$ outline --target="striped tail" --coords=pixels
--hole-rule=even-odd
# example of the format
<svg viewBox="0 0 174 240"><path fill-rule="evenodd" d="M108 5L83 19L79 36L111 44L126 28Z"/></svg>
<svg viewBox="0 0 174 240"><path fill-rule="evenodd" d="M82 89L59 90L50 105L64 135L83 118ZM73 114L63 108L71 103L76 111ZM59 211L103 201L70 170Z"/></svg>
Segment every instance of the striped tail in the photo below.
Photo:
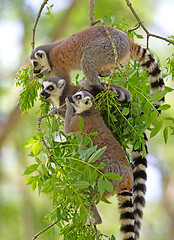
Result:
<svg viewBox="0 0 174 240"><path fill-rule="evenodd" d="M120 217L121 226L120 231L121 231L123 236L123 240L135 240L134 225L134 212L132 200L133 200L132 192L131 192L128 190L122 190L117 196L117 197L119 201L119 205Z"/></svg>
<svg viewBox="0 0 174 240"><path fill-rule="evenodd" d="M154 58L152 56L149 51L133 42L131 42L131 57L132 59L136 59L139 62L143 69L147 71L149 75L149 81L151 85L151 94L153 94L157 91L161 92L160 91L164 90L164 81L162 77L161 71L159 68L158 64ZM156 102L152 102L157 106L157 108L163 104L165 100L164 97L162 99Z"/></svg>
<svg viewBox="0 0 174 240"><path fill-rule="evenodd" d="M141 226L141 220L143 216L143 209L145 205L145 199L146 187L147 173L146 175L147 161L146 156L143 156L143 152L141 151L133 151L132 154L132 160L134 168L133 174L134 178L133 189L133 199L134 213L135 225L134 223L135 236L135 240L138 240ZM147 142L147 138L145 132L144 134L144 138ZM145 143L146 151L147 153L147 147Z"/></svg>

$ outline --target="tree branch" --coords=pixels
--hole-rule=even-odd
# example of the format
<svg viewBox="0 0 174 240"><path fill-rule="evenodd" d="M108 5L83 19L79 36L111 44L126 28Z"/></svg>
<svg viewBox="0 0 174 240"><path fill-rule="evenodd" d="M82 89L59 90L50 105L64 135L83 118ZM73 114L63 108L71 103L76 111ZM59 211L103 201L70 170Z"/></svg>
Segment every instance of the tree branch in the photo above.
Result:
<svg viewBox="0 0 174 240"><path fill-rule="evenodd" d="M161 39L174 45L174 42L166 38L162 37L161 36L150 33L144 25L141 20L138 16L133 7L132 6L132 5L129 0L125 0L127 4L127 5L130 9L137 20L139 24L143 29L147 35L147 50L149 46L149 38L150 36L153 37Z"/></svg>
<svg viewBox="0 0 174 240"><path fill-rule="evenodd" d="M89 26L92 26L94 22L94 12L95 0L89 0Z"/></svg>
<svg viewBox="0 0 174 240"><path fill-rule="evenodd" d="M35 235L32 239L33 240L34 240L40 235L55 225L58 221L57 219L56 221L41 231Z"/></svg>
<svg viewBox="0 0 174 240"><path fill-rule="evenodd" d="M37 24L41 15L42 11L44 7L47 3L49 0L44 0L41 6L37 15L37 17L34 24L33 31L32 40L31 44L32 48L32 52L34 50L35 40L35 35Z"/></svg>

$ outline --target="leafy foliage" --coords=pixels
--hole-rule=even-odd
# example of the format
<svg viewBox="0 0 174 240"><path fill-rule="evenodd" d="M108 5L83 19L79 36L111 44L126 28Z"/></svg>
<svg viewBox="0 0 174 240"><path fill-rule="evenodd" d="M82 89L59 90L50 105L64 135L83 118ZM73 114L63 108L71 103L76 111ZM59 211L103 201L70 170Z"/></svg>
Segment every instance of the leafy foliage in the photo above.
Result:
<svg viewBox="0 0 174 240"><path fill-rule="evenodd" d="M30 64L24 68L18 71L16 77L16 86L21 86L23 87L20 93L19 97L19 101L21 104L21 106L20 107L22 112L24 112L33 107L38 95L38 90L40 89L40 85L36 79L30 80L30 75L31 77L32 71L31 64Z"/></svg>
<svg viewBox="0 0 174 240"><path fill-rule="evenodd" d="M159 115L155 107L151 102L155 102L159 100L174 89L167 87L161 92L158 92L152 95L150 93L150 86L148 82L147 75L146 71L141 71L139 64L135 61L131 62L125 67L124 74L129 80L126 82L118 71L115 75L114 74L113 83L121 85L130 91L132 95L132 99L129 104L124 104L120 105L117 101L114 92L105 90L105 93L100 94L96 99L98 107L104 117L105 122L111 130L115 137L121 144L130 159L129 153L133 150L138 150L143 149L144 154L146 154L146 150L144 147L144 142L145 142L143 133L146 129L152 139L155 135L159 132L166 121L170 121L169 125L164 129L164 139L166 144L170 132L165 129L173 129L174 119L171 117L169 118L162 114ZM171 107L169 104L165 104L157 109L162 112L167 110ZM107 80L110 82L110 79Z"/></svg>
<svg viewBox="0 0 174 240"><path fill-rule="evenodd" d="M75 136L71 135L65 136L63 132L63 123L61 119L48 117L44 122L45 131L41 133L36 134L33 139L24 144L24 147L31 147L31 155L37 162L26 168L24 175L29 176L24 180L31 186L33 190L38 189L39 193L43 193L49 195L53 205L53 210L46 218L50 220L58 220L57 224L64 239L94 239L94 232L91 226L84 225L89 215L91 206L89 199L89 193L95 192L92 202L101 200L109 204L110 202L102 196L106 190L113 194L113 186L109 180L118 180L122 179L117 174L111 173L103 174L102 169L106 166L102 162L99 167L95 166L95 161L102 155L106 148L98 149L94 146L90 136L94 135L98 133L91 133L91 135L87 135L82 139L80 132ZM96 97L98 107L104 117L105 122L124 149L129 159L131 150L143 149L144 154L146 154L146 150L144 146L144 137L143 132L148 130L150 138L154 137L159 131L163 130L164 141L167 143L169 134L174 134L174 118L163 113L171 108L169 104L165 104L158 109L162 112L159 116L155 106L151 103L159 100L174 89L167 87L161 92L157 92L154 96L150 94L150 86L148 82L148 77L145 71L140 70L140 65L135 61L131 61L123 70L124 75L129 79L127 83L120 73L117 71L113 78L112 82L124 87L130 91L132 95L132 99L130 103L120 105L117 101L116 95L112 92L107 90ZM17 85L23 85L23 89L20 94L19 99L21 103L21 109L24 113L33 106L37 98L40 87L39 83L35 80L30 81L29 78L32 72L30 65L19 71L17 77ZM40 107L41 114L46 114L49 110L50 106L48 102L42 101ZM167 59L167 74L174 74L172 57ZM50 163L48 153L40 141L43 136L53 156ZM125 23L121 26L116 26L112 18L111 24L122 30L126 31L129 26ZM83 119L79 117L79 130L83 132L84 124ZM142 37L131 31L130 35L142 38ZM112 78L102 79L102 81L110 82ZM103 234L99 232L99 239L102 239ZM114 235L110 239L115 240Z"/></svg>
<svg viewBox="0 0 174 240"><path fill-rule="evenodd" d="M47 122L47 132L44 133L46 139L49 140L51 150L53 155L52 162L48 161L46 150L40 150L40 139L44 134L37 134L34 139L24 144L24 147L31 147L32 149L30 156L36 157L36 163L26 168L24 175L33 175L26 178L27 184L31 184L33 190L38 189L40 193L48 194L53 202L53 211L46 217L53 220L57 218L60 230L65 239L94 239L94 234L91 226L85 226L86 221L90 210L89 193L95 190L96 193L93 198L92 202L101 198L103 201L108 202L103 196L105 189L113 194L113 187L109 180L109 179L120 180L120 176L114 173L109 173L103 174L102 171L105 165L101 164L97 168L94 164L97 159L102 155L106 148L106 147L96 150L97 146L94 146L90 136L86 135L83 140L80 132L76 138L71 134L65 138L65 137L62 131L62 124L54 118L49 122ZM80 119L79 123L81 130L84 123ZM57 136L54 134L56 129ZM97 133L93 133L90 135L94 135Z"/></svg>

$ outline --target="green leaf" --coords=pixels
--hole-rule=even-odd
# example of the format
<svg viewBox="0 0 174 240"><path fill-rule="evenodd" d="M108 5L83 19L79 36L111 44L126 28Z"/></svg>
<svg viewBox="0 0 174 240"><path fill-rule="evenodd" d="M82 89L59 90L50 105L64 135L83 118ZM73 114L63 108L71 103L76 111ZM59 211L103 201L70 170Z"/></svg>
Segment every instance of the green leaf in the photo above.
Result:
<svg viewBox="0 0 174 240"><path fill-rule="evenodd" d="M91 185L87 182L83 181L78 181L74 183L73 186L79 189L83 189L88 187Z"/></svg>
<svg viewBox="0 0 174 240"><path fill-rule="evenodd" d="M97 175L97 171L95 170L93 170L90 176L90 183L92 187L94 187L96 183Z"/></svg>
<svg viewBox="0 0 174 240"><path fill-rule="evenodd" d="M25 170L23 175L28 175L34 172L35 171L37 171L37 169L39 165L40 164L32 164L32 165L26 168L26 170Z"/></svg>
<svg viewBox="0 0 174 240"><path fill-rule="evenodd" d="M88 135L93 136L95 136L99 133L97 132L92 132Z"/></svg>
<svg viewBox="0 0 174 240"><path fill-rule="evenodd" d="M174 127L170 126L169 127L173 132L172 131L171 135L174 135Z"/></svg>
<svg viewBox="0 0 174 240"><path fill-rule="evenodd" d="M169 87L166 87L166 85L164 90L160 92L156 92L155 94L151 95L151 97L149 99L150 101L155 102L160 100L169 92L173 91L174 89L173 89Z"/></svg>
<svg viewBox="0 0 174 240"><path fill-rule="evenodd" d="M166 86L165 85L165 90L166 92L170 92L174 91L174 88L173 88Z"/></svg>
<svg viewBox="0 0 174 240"><path fill-rule="evenodd" d="M136 34L136 37L140 39L143 39L143 36L139 34Z"/></svg>
<svg viewBox="0 0 174 240"><path fill-rule="evenodd" d="M42 138L44 135L44 133L40 132L36 134L36 137L39 141L41 137Z"/></svg>
<svg viewBox="0 0 174 240"><path fill-rule="evenodd" d="M44 164L41 165L44 175L45 174L47 177L48 175L48 171Z"/></svg>
<svg viewBox="0 0 174 240"><path fill-rule="evenodd" d="M113 234L110 239L111 240L116 240L116 239Z"/></svg>
<svg viewBox="0 0 174 240"><path fill-rule="evenodd" d="M77 178L79 177L83 174L78 172L78 171L72 171L74 172L70 172L67 176L69 176L67 177L72 179Z"/></svg>
<svg viewBox="0 0 174 240"><path fill-rule="evenodd" d="M163 132L164 139L165 143L166 144L168 140L168 127L165 127L164 131Z"/></svg>
<svg viewBox="0 0 174 240"><path fill-rule="evenodd" d="M40 148L40 141L39 140L33 144L32 147L32 151L35 157L36 156L37 156L39 152Z"/></svg>
<svg viewBox="0 0 174 240"><path fill-rule="evenodd" d="M163 105L158 108L158 110L164 110L162 111L167 110L172 107L170 106L172 105L166 104Z"/></svg>
<svg viewBox="0 0 174 240"><path fill-rule="evenodd" d="M102 196L101 199L102 201L108 204L112 204L109 200L108 202L108 198L107 200L106 198Z"/></svg>
<svg viewBox="0 0 174 240"><path fill-rule="evenodd" d="M174 124L174 118L172 117L166 117L165 120L168 120L173 122Z"/></svg>
<svg viewBox="0 0 174 240"><path fill-rule="evenodd" d="M80 132L84 129L84 122L83 118L79 115L78 122L78 128Z"/></svg>
<svg viewBox="0 0 174 240"><path fill-rule="evenodd" d="M57 207L57 219L59 222L62 218L61 209L60 211Z"/></svg>
<svg viewBox="0 0 174 240"><path fill-rule="evenodd" d="M142 35L138 34L135 32L134 31L135 36L139 39L143 39L144 37Z"/></svg>
<svg viewBox="0 0 174 240"><path fill-rule="evenodd" d="M34 142L35 144L36 140L31 140L29 141L28 141L22 145L24 148L27 148L32 146Z"/></svg>
<svg viewBox="0 0 174 240"><path fill-rule="evenodd" d="M86 134L82 141L82 145L81 143L82 146L87 146L91 140L91 138L87 135Z"/></svg>
<svg viewBox="0 0 174 240"><path fill-rule="evenodd" d="M154 137L160 130L162 127L162 121L159 121L152 130L150 136L150 138Z"/></svg>
<svg viewBox="0 0 174 240"><path fill-rule="evenodd" d="M122 177L119 175L115 173L113 173L109 172L111 173L106 173L103 175L112 180L122 180Z"/></svg>
<svg viewBox="0 0 174 240"><path fill-rule="evenodd" d="M93 146L85 150L84 149L80 149L80 151L81 155L85 158L87 158L96 151L97 147L97 145Z"/></svg>
<svg viewBox="0 0 174 240"><path fill-rule="evenodd" d="M130 111L129 108L124 108L122 112L123 115L127 116L128 115Z"/></svg>
<svg viewBox="0 0 174 240"><path fill-rule="evenodd" d="M107 165L103 162L101 163L100 164L98 168L98 169L102 169Z"/></svg>
<svg viewBox="0 0 174 240"><path fill-rule="evenodd" d="M32 183L32 187L33 193L36 188L37 180L36 177Z"/></svg>
<svg viewBox="0 0 174 240"><path fill-rule="evenodd" d="M106 177L104 180L105 183L105 187L108 192L109 192L113 195L114 194L113 189L114 191L113 185Z"/></svg>
<svg viewBox="0 0 174 240"><path fill-rule="evenodd" d="M102 196L105 191L105 183L102 176L98 179L98 185L97 183L98 187L98 190L101 196Z"/></svg>
<svg viewBox="0 0 174 240"><path fill-rule="evenodd" d="M83 171L83 180L85 180L87 182L90 180L91 170L90 166L86 165Z"/></svg>
<svg viewBox="0 0 174 240"><path fill-rule="evenodd" d="M104 146L104 147L99 149L94 153L92 155L89 159L88 162L91 163L95 162L98 158L99 160L99 158L105 151L107 147L108 146Z"/></svg>

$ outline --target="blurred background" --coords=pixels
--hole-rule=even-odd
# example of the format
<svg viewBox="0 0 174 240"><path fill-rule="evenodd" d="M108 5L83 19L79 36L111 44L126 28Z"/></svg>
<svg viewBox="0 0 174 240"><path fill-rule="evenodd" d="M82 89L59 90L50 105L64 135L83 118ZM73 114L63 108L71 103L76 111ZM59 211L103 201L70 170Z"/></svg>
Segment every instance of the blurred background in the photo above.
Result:
<svg viewBox="0 0 174 240"><path fill-rule="evenodd" d="M31 240L34 235L49 224L44 221L44 217L52 208L52 203L47 196L43 194L39 195L37 191L33 192L30 186L25 185L23 173L26 167L32 164L32 160L28 155L28 151L22 147L22 144L31 139L37 132L36 120L39 116L36 114L38 110L38 105L22 115L17 104L20 89L15 86L15 74L18 69L26 66L29 62L29 58L31 51L32 31L34 22L42 1L43 0L0 0L0 116L0 240ZM168 143L164 144L162 133L149 140L148 172L147 193L147 203L145 208L141 234L141 240L149 239L156 240L174 240L174 136L170 136ZM66 37L73 33L86 27L89 25L88 12L88 0L50 0L46 6L39 21L36 32L35 47L43 44L52 42ZM132 0L131 2L138 15L150 32L166 37L174 35L174 0ZM123 0L95 0L95 19L102 18L106 21L106 16L110 16L114 15L116 24L123 23L123 18L132 28L136 24L136 20ZM115 198L112 198L112 206L100 202L99 207L103 219L103 224L99 227L102 232L108 234L118 234L119 229L118 220L117 204ZM166 60L173 52L173 47L160 39L150 38L150 48L159 56L161 63L162 71L165 72ZM55 227L37 238L43 240L52 239L60 239L57 234L58 229ZM165 101L173 107L167 111L169 116L174 116L174 93L169 93ZM174 87L170 75L166 80L166 86ZM140 45L147 45L145 40L139 40ZM52 5L54 4L50 15L47 8ZM141 30L138 31L145 36ZM134 40L138 43L138 38Z"/></svg>

